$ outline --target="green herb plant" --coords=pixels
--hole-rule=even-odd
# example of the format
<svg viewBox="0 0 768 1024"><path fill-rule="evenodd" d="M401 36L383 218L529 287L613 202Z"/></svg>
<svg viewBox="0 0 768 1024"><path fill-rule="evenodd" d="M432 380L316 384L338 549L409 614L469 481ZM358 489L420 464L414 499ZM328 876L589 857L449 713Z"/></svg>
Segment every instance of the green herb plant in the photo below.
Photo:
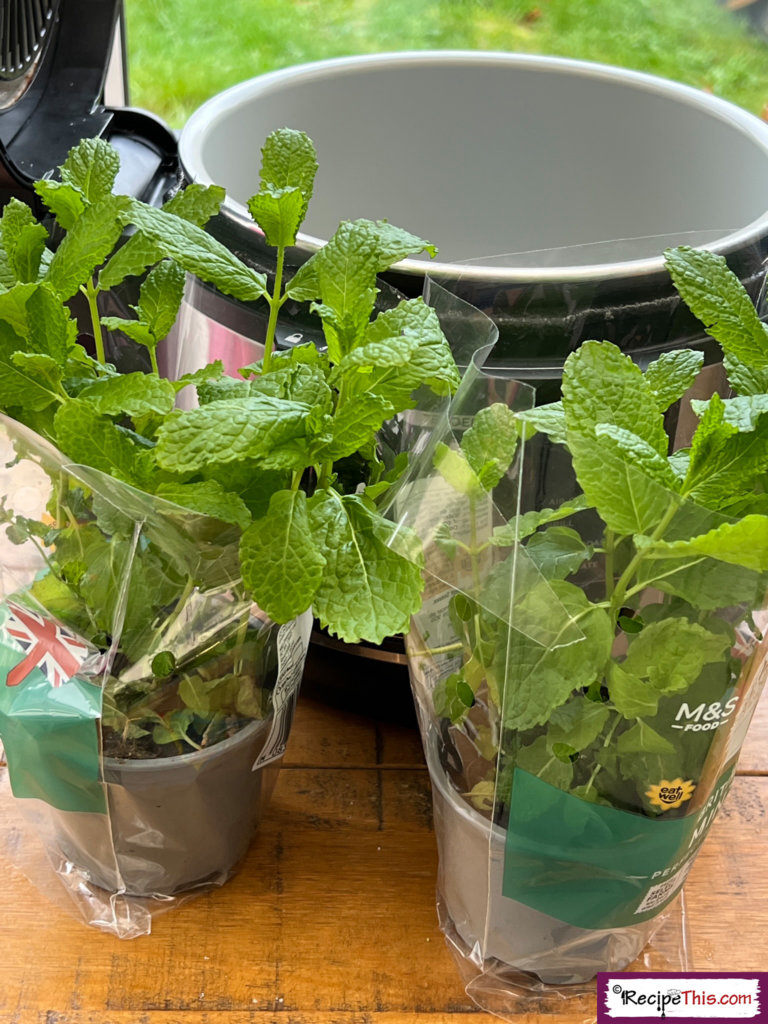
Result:
<svg viewBox="0 0 768 1024"><path fill-rule="evenodd" d="M749 653L761 634L751 614L765 606L768 564L768 333L745 290L720 256L683 247L666 253L666 263L679 294L724 351L723 394L690 401L694 429L676 449L679 401L698 377L704 354L687 349L665 353L643 371L611 343L589 341L567 358L560 401L519 414L499 404L481 411L456 447L439 446L433 459L437 472L467 499L469 534L460 538L443 525L435 538L445 555L468 559L471 582L451 599L449 611L456 641L432 651L445 668L432 696L445 741L465 764L457 780L477 808L503 822L512 769L519 767L580 798L651 816L679 816L700 781L717 726L734 712ZM479 539L474 523L518 451L520 437L533 438L538 431L569 452L576 481L575 496L557 508L519 512ZM683 800L660 800L659 789L673 780L681 781Z"/></svg>
<svg viewBox="0 0 768 1024"><path fill-rule="evenodd" d="M285 623L311 607L323 625L346 641L373 640L405 630L422 592L418 558L406 558L389 544L392 527L376 509L402 464L386 467L377 454L376 434L386 420L414 403L414 392L424 385L443 395L458 386L458 374L435 313L420 300L406 300L374 317L377 274L408 255L435 249L425 241L385 222L349 221L286 282L286 249L293 245L310 201L317 164L310 139L284 128L270 135L263 148L260 187L248 208L277 254L274 282L244 264L202 229L223 200L223 189L191 185L159 209L113 192L120 159L107 142L87 139L70 152L57 180L41 180L34 188L51 215L41 224L25 204L11 199L0 218L0 409L50 442L72 463L88 467L168 508L208 517L219 530L204 530L197 541L205 556L188 561L165 550L159 529L136 549L115 672L133 680L129 686L114 677L105 694L106 720L124 741L202 747L220 735L210 719L226 720L225 707L256 718L267 710L242 671L242 643L253 642L246 614L236 643L182 663L161 644L186 602L220 582L223 562L241 597L251 598L277 623ZM34 599L101 648L108 646L121 574L136 521L88 485L75 486L63 476L53 480L47 522L35 522L3 509L10 538L38 545L48 570L31 588ZM159 377L157 349L177 317L188 272L239 300L265 303L269 313L263 359L229 378L217 362L173 382ZM285 352L275 350L275 327L286 300L311 302L323 325L328 351L304 344ZM119 373L106 357L108 332L121 331L149 351L152 372ZM100 316L99 297L133 276L142 279L134 317ZM81 295L88 307L92 345L71 312L71 300ZM176 395L184 388L196 388L198 406L187 411L175 409ZM151 668L137 681L136 665L151 652Z"/></svg>

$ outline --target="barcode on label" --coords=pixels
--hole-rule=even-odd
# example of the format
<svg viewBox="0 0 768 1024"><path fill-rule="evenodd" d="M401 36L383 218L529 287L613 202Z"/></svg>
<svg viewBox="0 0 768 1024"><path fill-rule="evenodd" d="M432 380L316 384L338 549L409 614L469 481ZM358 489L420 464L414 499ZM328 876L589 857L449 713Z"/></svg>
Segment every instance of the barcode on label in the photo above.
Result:
<svg viewBox="0 0 768 1024"><path fill-rule="evenodd" d="M661 883L656 885L649 889L641 903L636 910L635 915L656 909L669 900L682 886L693 863L692 857L673 875Z"/></svg>

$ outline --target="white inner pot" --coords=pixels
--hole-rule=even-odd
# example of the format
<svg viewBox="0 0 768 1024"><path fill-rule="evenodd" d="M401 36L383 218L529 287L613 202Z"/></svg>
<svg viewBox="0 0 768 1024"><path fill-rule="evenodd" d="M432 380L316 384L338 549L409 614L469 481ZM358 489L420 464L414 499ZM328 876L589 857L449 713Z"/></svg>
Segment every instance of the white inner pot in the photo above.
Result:
<svg viewBox="0 0 768 1024"><path fill-rule="evenodd" d="M291 68L246 81L212 98L192 116L181 134L179 155L190 179L221 184L227 189L226 216L252 228L245 204L257 189L261 145L272 130L284 126L305 130L315 142L320 166L314 196L299 244L312 249L331 236L341 218L385 218L440 244L440 254L429 273L456 275L455 262L466 265L464 276L522 281L605 279L660 271L663 247L687 242L729 253L768 233L768 126L738 107L691 88L643 74L584 62L513 54L439 51L346 58ZM400 268L423 274L423 263L406 259Z"/></svg>

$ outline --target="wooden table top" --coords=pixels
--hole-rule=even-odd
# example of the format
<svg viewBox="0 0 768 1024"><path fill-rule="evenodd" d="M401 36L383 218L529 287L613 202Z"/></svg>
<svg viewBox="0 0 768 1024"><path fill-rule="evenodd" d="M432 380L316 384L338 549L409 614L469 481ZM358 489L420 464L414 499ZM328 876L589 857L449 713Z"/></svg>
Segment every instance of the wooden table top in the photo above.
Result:
<svg viewBox="0 0 768 1024"><path fill-rule="evenodd" d="M7 780L0 771L0 1020L4 1024L481 1024L495 1019L477 1009L467 996L437 924L435 909L436 856L428 778L416 729L336 711L316 699L302 698L272 805L240 874L228 884L155 919L151 936L125 942L89 928L44 895L2 855L13 841L14 814L7 799ZM768 691L757 712L730 795L691 873L686 890L694 970L751 970L768 968ZM522 1024L578 1024L595 1016L593 994L566 1007L542 1005L515 1019Z"/></svg>

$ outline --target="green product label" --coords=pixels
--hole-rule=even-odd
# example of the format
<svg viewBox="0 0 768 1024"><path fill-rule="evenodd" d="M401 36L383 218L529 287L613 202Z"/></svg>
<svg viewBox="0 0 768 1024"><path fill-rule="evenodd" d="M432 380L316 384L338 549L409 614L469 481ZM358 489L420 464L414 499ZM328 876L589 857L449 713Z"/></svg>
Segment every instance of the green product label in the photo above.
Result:
<svg viewBox="0 0 768 1024"><path fill-rule="evenodd" d="M54 620L17 603L8 601L0 606L0 735L5 751L12 791L17 798L39 799L60 810L107 813L100 768L99 724L102 695L100 686L79 673L85 661L99 652Z"/></svg>
<svg viewBox="0 0 768 1024"><path fill-rule="evenodd" d="M558 789L519 768L515 770L504 858L503 895L572 925L593 929L624 927L652 918L676 896L727 792L735 771L735 764L722 774L703 807L694 813L678 819L652 819L611 807L589 803Z"/></svg>

